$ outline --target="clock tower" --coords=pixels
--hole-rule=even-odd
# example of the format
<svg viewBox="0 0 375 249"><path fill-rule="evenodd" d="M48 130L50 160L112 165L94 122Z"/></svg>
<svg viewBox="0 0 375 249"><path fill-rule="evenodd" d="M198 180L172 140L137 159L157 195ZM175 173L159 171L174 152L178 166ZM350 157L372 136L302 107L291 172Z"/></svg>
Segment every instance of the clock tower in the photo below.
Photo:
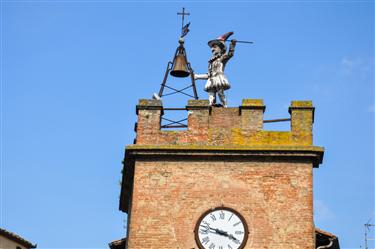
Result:
<svg viewBox="0 0 375 249"><path fill-rule="evenodd" d="M127 248L132 249L162 248L199 249L231 249L246 248L250 249L290 248L311 249L315 248L315 229L313 219L313 167L317 168L322 161L324 151L322 147L314 146L312 128L314 117L314 108L311 101L292 101L289 109L291 126L290 131L269 131L263 129L265 107L261 99L244 99L240 107L228 108L211 106L208 100L189 100L186 106L186 110L188 122L186 130L162 130L161 121L164 111L161 101L156 99L140 99L136 109L138 117L135 143L126 147L120 202L120 209L128 214L127 239Z"/></svg>

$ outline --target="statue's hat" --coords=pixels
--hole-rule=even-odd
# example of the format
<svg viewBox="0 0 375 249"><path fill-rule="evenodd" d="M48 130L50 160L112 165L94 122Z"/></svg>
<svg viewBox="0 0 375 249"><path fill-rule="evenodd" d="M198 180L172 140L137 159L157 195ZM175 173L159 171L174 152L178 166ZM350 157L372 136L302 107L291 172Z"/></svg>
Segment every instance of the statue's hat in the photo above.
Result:
<svg viewBox="0 0 375 249"><path fill-rule="evenodd" d="M225 42L231 35L233 35L234 32L230 31L232 32L228 32L218 37L217 39L211 40L208 42L208 46L211 47L215 45L218 45L221 49L225 50L226 49Z"/></svg>

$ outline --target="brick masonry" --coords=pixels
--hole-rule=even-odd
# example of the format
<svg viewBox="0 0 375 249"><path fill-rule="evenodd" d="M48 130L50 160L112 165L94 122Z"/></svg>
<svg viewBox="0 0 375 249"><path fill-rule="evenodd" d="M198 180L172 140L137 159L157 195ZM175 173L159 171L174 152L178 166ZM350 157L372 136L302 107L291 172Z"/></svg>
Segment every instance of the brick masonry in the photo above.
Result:
<svg viewBox="0 0 375 249"><path fill-rule="evenodd" d="M209 107L207 100L189 100L187 107L188 113L188 130L171 131L161 130L160 126L163 113L163 109L161 101L157 100L150 100L142 99L137 106L137 112L138 116L136 144L147 145L245 145L267 145L271 144L284 145L312 145L312 127L314 111L311 101L293 101L289 109L291 116L291 131L263 131L263 114L265 107L262 100L256 100L244 99L242 105L238 108L231 108Z"/></svg>
<svg viewBox="0 0 375 249"><path fill-rule="evenodd" d="M318 166L323 157L323 148L312 145L313 108L310 101L294 101L289 109L291 116L291 132L263 131L263 113L265 108L261 100L244 100L240 108L209 108L207 101L189 101L187 108L189 110L188 129L183 131L164 131L160 129L160 120L162 113L161 102L154 100L141 100L137 107L138 119L136 144L126 147L120 205L120 209L129 214L127 247L133 249L144 248L197 248L194 238L194 227L200 215L207 210L221 205L233 208L244 216L249 227L249 237L245 248L260 249L281 248L315 249L313 216L312 183L312 168Z"/></svg>

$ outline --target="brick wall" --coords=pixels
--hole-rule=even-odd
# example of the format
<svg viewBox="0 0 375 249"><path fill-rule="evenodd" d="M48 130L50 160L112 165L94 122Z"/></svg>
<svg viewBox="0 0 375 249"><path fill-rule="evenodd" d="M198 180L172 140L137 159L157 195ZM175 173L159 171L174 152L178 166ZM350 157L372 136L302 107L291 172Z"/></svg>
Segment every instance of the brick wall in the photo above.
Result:
<svg viewBox="0 0 375 249"><path fill-rule="evenodd" d="M284 161L274 162L265 160L257 161L241 161L169 160L161 159L159 160L142 160L136 162L134 181L133 201L129 231L129 237L128 248L197 248L195 243L193 229L200 215L208 209L222 205L233 208L240 212L246 220L250 231L248 242L245 248L262 249L277 248L281 249L290 248L314 248L314 231L312 205L312 167L310 163Z"/></svg>

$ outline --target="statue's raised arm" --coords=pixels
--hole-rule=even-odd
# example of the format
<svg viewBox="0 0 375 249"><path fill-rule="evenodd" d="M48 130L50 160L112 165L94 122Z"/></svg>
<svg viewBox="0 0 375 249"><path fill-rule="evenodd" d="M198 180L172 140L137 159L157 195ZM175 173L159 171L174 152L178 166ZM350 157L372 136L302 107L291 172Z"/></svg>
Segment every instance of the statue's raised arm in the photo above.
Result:
<svg viewBox="0 0 375 249"><path fill-rule="evenodd" d="M222 59L224 64L231 58L233 57L235 49L236 44L236 40L234 39L230 41L230 44L229 49L227 53L223 55L223 59Z"/></svg>

